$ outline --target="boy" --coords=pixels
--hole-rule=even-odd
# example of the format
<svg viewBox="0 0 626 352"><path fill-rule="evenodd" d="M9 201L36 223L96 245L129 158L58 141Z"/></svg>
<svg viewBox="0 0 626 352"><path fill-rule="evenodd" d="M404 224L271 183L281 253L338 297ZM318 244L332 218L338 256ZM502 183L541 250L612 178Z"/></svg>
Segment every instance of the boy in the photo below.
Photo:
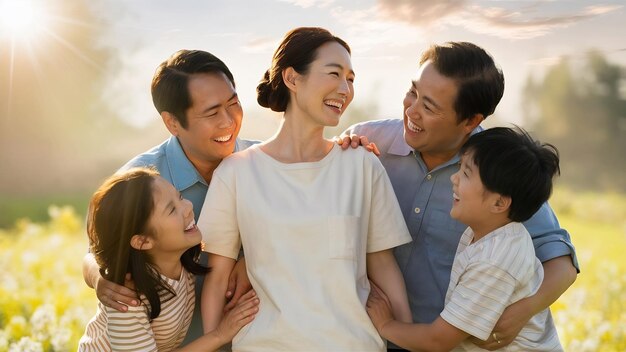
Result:
<svg viewBox="0 0 626 352"><path fill-rule="evenodd" d="M461 165L459 171L451 176L454 200L450 216L469 226L461 237L455 256L444 308L439 317L432 324L405 324L392 319L387 298L374 286L367 303L368 313L381 336L404 348L415 350L482 350L467 339L472 336L486 341L504 309L511 304L534 294L543 281L543 267L536 257L530 235L521 223L531 217L551 195L553 175L560 173L558 151L553 145L536 143L525 131L506 128L493 128L472 136L461 149ZM504 349L531 351L563 351L548 308L531 318L511 344ZM491 336L498 342L498 336Z"/></svg>

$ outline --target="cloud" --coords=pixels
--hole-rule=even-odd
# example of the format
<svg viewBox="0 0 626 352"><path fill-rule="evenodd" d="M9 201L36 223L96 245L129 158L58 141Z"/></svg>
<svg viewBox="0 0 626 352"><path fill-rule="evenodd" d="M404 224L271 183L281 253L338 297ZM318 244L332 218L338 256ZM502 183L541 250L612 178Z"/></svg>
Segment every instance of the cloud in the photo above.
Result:
<svg viewBox="0 0 626 352"><path fill-rule="evenodd" d="M446 17L463 11L468 5L468 0L448 0L442 1L420 0L378 0L377 7L381 16L388 19L398 20L403 22L407 22L415 25L428 26Z"/></svg>
<svg viewBox="0 0 626 352"><path fill-rule="evenodd" d="M267 52L272 53L279 44L282 39L280 38L257 37L251 39L244 45L241 48L242 51L248 53L265 53Z"/></svg>
<svg viewBox="0 0 626 352"><path fill-rule="evenodd" d="M558 28L566 27L585 20L616 11L624 6L618 5L601 5L589 6L571 14L536 16L536 12L546 12L540 7L546 4L538 2L513 10L501 7L487 7L474 4L467 0L452 0L432 2L427 0L378 0L376 7L379 9L378 15L388 20L407 23L419 27L430 27L434 25L447 26L462 26L471 31L511 39L528 39L544 35Z"/></svg>
<svg viewBox="0 0 626 352"><path fill-rule="evenodd" d="M478 6L471 6L467 12L476 14L473 16L459 16L457 23L474 32L512 39L529 39L545 35L558 28L564 28L582 21L617 10L622 6L590 6L583 9L577 13L565 15L553 16L542 16L532 17L528 15L528 11L511 11L500 8L482 8Z"/></svg>
<svg viewBox="0 0 626 352"><path fill-rule="evenodd" d="M304 8L308 8L314 6L316 6L322 8L326 7L333 3L334 3L335 0L280 0L278 1L289 3L293 5L298 6Z"/></svg>
<svg viewBox="0 0 626 352"><path fill-rule="evenodd" d="M389 48L398 47L403 47L409 44L421 42L425 37L423 28L415 27L408 23L395 21L379 15L380 9L377 5L367 9L357 10L345 9L341 7L332 8L331 14L334 18L340 19L342 24L346 27L347 34L346 38L350 38L349 43L354 52L359 52L363 53L372 50L378 53L381 46ZM390 53L383 53L381 57L384 56L388 57Z"/></svg>

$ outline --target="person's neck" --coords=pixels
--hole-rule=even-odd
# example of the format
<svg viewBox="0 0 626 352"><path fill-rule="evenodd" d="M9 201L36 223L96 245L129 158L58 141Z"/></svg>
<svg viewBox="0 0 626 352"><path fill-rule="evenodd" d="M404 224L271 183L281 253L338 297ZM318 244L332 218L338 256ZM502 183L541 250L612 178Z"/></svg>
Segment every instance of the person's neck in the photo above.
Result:
<svg viewBox="0 0 626 352"><path fill-rule="evenodd" d="M323 135L324 127L308 123L302 119L298 119L285 114L278 129L277 133L265 142L261 147L263 151L275 159L284 163L313 162L321 160L329 153L333 146L333 142L324 139Z"/></svg>
<svg viewBox="0 0 626 352"><path fill-rule="evenodd" d="M216 161L212 161L202 160L194 157L185 152L186 156L205 181L210 184L212 177L213 173L218 166L221 162L221 160Z"/></svg>
<svg viewBox="0 0 626 352"><path fill-rule="evenodd" d="M454 140L453 145L449 145L446 149L442 150L430 151L419 151L422 158L429 172L453 159L459 152L462 147L469 138L469 134L468 134L455 141Z"/></svg>
<svg viewBox="0 0 626 352"><path fill-rule="evenodd" d="M472 241L474 243L487 235L492 232L510 223L512 221L507 217L497 216L500 214L494 214L493 216L483 222L475 223L470 226L474 234Z"/></svg>
<svg viewBox="0 0 626 352"><path fill-rule="evenodd" d="M180 277L182 269L182 264L180 260L181 254L164 255L162 252L158 256L154 256L154 264L159 272L161 274L169 278L177 281Z"/></svg>
<svg viewBox="0 0 626 352"><path fill-rule="evenodd" d="M424 152L419 152L429 172L442 165L449 161L457 155L458 150L454 151L436 153Z"/></svg>

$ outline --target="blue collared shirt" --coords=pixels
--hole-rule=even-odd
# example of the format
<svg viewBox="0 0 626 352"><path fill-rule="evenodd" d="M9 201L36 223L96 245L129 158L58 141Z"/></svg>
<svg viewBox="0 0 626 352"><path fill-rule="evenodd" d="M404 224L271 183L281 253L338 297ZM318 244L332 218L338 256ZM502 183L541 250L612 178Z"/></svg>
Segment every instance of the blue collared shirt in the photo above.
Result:
<svg viewBox="0 0 626 352"><path fill-rule="evenodd" d="M177 190L182 194L183 198L187 199L192 202L196 222L199 217L206 195L208 188L208 184L192 164L185 154L178 140L175 136L169 136L171 137L159 145L135 157L119 169L122 171L133 167L150 166L155 167L159 172L163 178L172 183ZM246 140L237 139L234 152L243 150L258 142Z"/></svg>
<svg viewBox="0 0 626 352"><path fill-rule="evenodd" d="M381 153L380 159L389 176L413 241L395 249L396 258L404 277L414 322L419 323L430 323L436 319L443 309L452 265L460 237L467 226L451 218L449 213L452 206L452 187L450 176L458 171L460 158L458 154L447 162L429 171L419 153L413 150L406 142L403 135L403 120L397 119L364 122L350 127L346 132L368 137L369 141L376 143ZM578 267L575 251L567 231L561 228L550 206L546 202L533 217L524 224L532 237L537 257L543 262L561 256L570 255L576 268ZM479 126L473 133L483 130Z"/></svg>
<svg viewBox="0 0 626 352"><path fill-rule="evenodd" d="M153 167L157 169L162 177L174 185L184 198L189 200L193 205L195 220L198 221L208 188L208 184L186 156L176 136L171 136L165 142L135 157L120 168L120 172L133 167ZM182 345L186 345L203 335L202 322L200 307L200 299L204 276L199 274L196 278L196 302L191 323ZM243 150L259 142L237 139L234 152ZM207 256L203 253L199 261L206 266Z"/></svg>

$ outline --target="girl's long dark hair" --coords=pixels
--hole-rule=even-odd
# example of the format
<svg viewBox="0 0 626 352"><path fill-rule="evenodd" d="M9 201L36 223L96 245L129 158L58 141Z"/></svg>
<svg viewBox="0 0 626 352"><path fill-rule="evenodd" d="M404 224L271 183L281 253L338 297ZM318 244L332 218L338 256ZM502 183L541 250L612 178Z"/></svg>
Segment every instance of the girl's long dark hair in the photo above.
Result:
<svg viewBox="0 0 626 352"><path fill-rule="evenodd" d="M90 202L87 224L87 230L90 241L90 250L94 255L103 277L120 285L124 285L126 273L130 273L135 285L135 289L145 305L150 321L159 316L161 309L160 292L164 297L163 302L172 298L175 294L171 287L163 280L153 264L153 260L146 251L134 249L130 244L131 238L138 234L149 235L148 221L154 209L153 186L155 178L160 175L157 171L146 168L134 168L122 173L116 174L107 179L94 194ZM197 275L205 274L210 270L197 262L202 248L200 243L184 252L181 258L182 265L189 272Z"/></svg>

